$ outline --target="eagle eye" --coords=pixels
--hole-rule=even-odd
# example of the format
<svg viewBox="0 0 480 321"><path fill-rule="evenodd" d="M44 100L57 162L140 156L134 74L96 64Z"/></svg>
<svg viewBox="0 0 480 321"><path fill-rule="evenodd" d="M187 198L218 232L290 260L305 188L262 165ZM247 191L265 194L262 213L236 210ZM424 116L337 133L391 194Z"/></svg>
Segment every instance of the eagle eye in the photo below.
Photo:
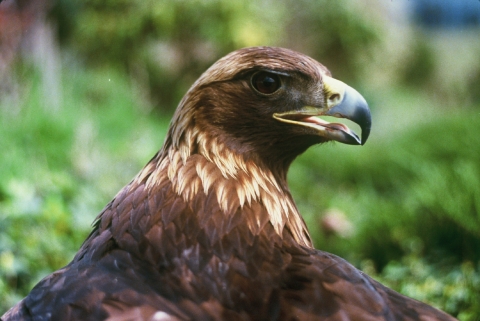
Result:
<svg viewBox="0 0 480 321"><path fill-rule="evenodd" d="M281 82L279 76L275 74L269 72L263 71L259 71L252 76L251 83L254 89L260 93L268 95L268 94L272 94L278 90L281 86Z"/></svg>

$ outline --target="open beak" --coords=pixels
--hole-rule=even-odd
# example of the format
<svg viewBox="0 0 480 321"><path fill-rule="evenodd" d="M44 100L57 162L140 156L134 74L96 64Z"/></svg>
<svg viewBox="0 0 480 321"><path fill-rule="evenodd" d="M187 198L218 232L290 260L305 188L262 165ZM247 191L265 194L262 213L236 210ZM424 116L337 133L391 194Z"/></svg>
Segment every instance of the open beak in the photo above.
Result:
<svg viewBox="0 0 480 321"><path fill-rule="evenodd" d="M330 140L334 140L342 143L354 145L363 145L366 141L370 133L371 125L371 114L366 101L361 94L351 87L340 81L324 75L323 80L324 85L323 92L325 99L325 105L321 107L304 106L301 110L290 111L285 113L276 113L272 116L278 120L283 122L314 128L317 134ZM338 123L330 123L316 116L323 116L321 115L348 119L358 124L361 129L361 138L354 132L344 124Z"/></svg>

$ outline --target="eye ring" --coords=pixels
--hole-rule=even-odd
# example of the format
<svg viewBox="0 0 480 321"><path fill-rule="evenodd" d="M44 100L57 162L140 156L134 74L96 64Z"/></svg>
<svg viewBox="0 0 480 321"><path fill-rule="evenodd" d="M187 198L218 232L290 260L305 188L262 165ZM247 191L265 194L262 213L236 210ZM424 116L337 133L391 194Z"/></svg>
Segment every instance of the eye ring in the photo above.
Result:
<svg viewBox="0 0 480 321"><path fill-rule="evenodd" d="M277 74L265 71L259 71L252 75L251 80L251 86L259 93L263 95L270 95L276 93L280 89L282 84L280 78Z"/></svg>

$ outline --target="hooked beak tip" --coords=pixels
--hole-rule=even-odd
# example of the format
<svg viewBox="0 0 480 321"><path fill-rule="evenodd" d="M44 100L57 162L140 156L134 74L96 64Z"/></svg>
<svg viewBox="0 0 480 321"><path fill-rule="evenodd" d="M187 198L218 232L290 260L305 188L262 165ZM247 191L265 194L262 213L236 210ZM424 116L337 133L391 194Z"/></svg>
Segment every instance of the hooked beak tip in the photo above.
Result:
<svg viewBox="0 0 480 321"><path fill-rule="evenodd" d="M364 145L368 138L370 134L371 126L371 113L367 103L363 96L350 86L345 85L345 90L343 94L343 99L335 106L328 111L326 115L349 119L359 125L362 131L361 136L361 140L360 144Z"/></svg>

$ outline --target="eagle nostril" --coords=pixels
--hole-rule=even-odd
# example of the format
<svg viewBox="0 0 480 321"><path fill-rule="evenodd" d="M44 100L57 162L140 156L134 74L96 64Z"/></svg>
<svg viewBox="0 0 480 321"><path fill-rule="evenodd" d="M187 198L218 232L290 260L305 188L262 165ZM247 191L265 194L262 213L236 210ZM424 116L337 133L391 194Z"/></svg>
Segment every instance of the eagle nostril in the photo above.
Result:
<svg viewBox="0 0 480 321"><path fill-rule="evenodd" d="M341 96L340 98L340 94L336 93L332 93L328 99L329 104L333 106L339 103Z"/></svg>

